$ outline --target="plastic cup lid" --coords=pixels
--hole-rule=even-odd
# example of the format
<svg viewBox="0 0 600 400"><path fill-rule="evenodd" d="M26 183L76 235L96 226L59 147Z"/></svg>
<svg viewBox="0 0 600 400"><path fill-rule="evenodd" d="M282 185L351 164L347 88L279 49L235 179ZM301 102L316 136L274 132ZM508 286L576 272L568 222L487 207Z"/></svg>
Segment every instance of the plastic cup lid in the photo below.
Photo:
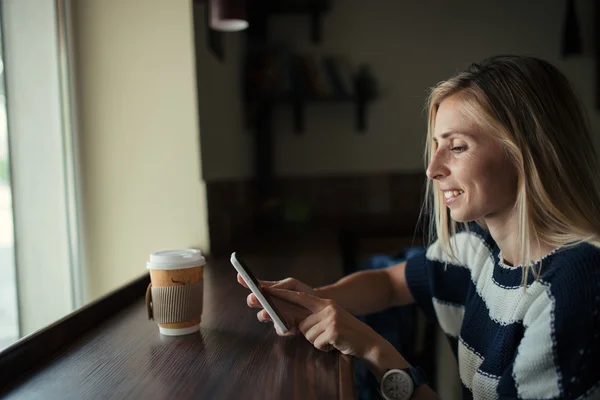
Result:
<svg viewBox="0 0 600 400"><path fill-rule="evenodd" d="M202 255L200 250L194 249L180 249L176 250L171 250L161 251L151 254L147 264L147 269L162 270L168 270L192 268L205 265L205 259Z"/></svg>

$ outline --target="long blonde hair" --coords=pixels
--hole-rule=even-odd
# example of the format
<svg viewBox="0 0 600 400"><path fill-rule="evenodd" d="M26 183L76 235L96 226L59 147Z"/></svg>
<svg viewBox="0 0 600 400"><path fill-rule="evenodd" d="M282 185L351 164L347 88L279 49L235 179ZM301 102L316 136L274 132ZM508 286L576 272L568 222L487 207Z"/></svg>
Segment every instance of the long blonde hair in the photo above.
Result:
<svg viewBox="0 0 600 400"><path fill-rule="evenodd" d="M462 111L482 128L494 133L518 172L518 184L515 211L519 219L520 260L524 268L523 278L526 283L529 269L533 266L531 243L542 243L557 248L588 242L600 248L600 175L586 116L570 83L559 70L547 62L536 58L523 56L497 56L471 66L465 71L435 86L430 93L428 100L428 129L425 159L428 165L436 149L433 136L437 111L442 101L451 96L459 97ZM426 209L429 213L431 238L438 238L445 252L454 258L455 252L451 240L457 229L457 223L451 219L436 182L428 180L426 196ZM533 271L539 277L540 269ZM477 222L485 227L483 221Z"/></svg>

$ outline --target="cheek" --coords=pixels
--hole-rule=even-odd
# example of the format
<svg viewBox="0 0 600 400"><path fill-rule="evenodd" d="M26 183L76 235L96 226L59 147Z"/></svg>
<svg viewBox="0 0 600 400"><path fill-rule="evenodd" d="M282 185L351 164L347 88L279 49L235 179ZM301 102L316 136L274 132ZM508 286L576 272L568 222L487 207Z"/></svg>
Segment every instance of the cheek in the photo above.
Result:
<svg viewBox="0 0 600 400"><path fill-rule="evenodd" d="M484 195L486 202L504 206L508 206L516 201L517 185L517 177L512 164L504 162L498 162L482 166L478 179L480 192Z"/></svg>

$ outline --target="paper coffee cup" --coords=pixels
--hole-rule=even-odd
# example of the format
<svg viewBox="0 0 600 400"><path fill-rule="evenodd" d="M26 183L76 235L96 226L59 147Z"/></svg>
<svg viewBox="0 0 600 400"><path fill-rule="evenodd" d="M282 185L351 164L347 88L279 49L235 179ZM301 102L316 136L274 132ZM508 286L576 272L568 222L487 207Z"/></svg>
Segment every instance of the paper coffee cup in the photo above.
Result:
<svg viewBox="0 0 600 400"><path fill-rule="evenodd" d="M158 324L160 333L164 335L175 336L193 333L198 331L201 320L203 292L203 269L206 262L200 251L195 249L182 249L162 251L151 254L146 266L150 273L151 282L146 293L146 302L149 319L153 320Z"/></svg>

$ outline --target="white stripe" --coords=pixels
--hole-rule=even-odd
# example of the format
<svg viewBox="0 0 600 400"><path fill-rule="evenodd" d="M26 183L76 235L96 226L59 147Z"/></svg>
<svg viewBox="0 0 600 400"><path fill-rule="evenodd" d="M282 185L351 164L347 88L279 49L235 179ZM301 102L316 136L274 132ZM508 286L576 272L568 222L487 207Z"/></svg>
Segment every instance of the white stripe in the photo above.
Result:
<svg viewBox="0 0 600 400"><path fill-rule="evenodd" d="M501 325L523 322L525 328L525 334L518 348L518 354L515 360L513 377L520 395L525 398L535 398L556 397L560 395L558 370L554 362L552 329L553 325L552 316L556 301L549 295L550 287L538 279L528 287L526 293L522 287L512 288L503 287L493 280L494 260L491 251L480 237L473 233L461 232L455 236L457 260L453 260L442 252L438 241L427 250L427 257L431 260L446 262L471 269L471 278L479 295L488 309L490 318ZM460 355L461 347L459 344L459 364L472 363L468 365L460 365L461 378L467 387L471 388L474 374L481 363L473 364L473 357L480 357L464 346L462 351L467 357L463 359ZM458 322L447 321L450 315L447 308L435 307L441 324L443 316L445 325L451 332L455 332Z"/></svg>
<svg viewBox="0 0 600 400"><path fill-rule="evenodd" d="M553 323L554 303L545 292L532 304L525 318L524 324L526 328L524 335L518 347L518 353L514 363L513 375L519 396L523 398L554 398L560 396L558 369L554 362L552 329Z"/></svg>
<svg viewBox="0 0 600 400"><path fill-rule="evenodd" d="M499 379L499 377L495 377L491 375L484 375L478 371L483 361L483 357L470 348L460 338L458 345L459 372L461 380L465 386L473 392L473 398L478 399L494 399L498 397L496 391Z"/></svg>
<svg viewBox="0 0 600 400"><path fill-rule="evenodd" d="M441 329L448 335L456 338L459 336L464 316L464 306L451 304L441 301L433 297L433 304Z"/></svg>
<svg viewBox="0 0 600 400"><path fill-rule="evenodd" d="M427 251L428 259L441 262L446 262L465 267L471 269L471 278L479 295L483 300L489 311L490 318L498 323L505 325L522 321L527 311L535 299L541 295L545 295L547 288L537 280L527 288L526 294L522 287L512 288L503 287L493 280L494 262L491 251L482 239L473 233L461 232L455 236L457 247L457 260L452 260L442 252L438 242L434 243Z"/></svg>
<svg viewBox="0 0 600 400"><path fill-rule="evenodd" d="M490 374L483 374L479 371L477 371L473 379L473 399L498 399L497 388L500 378L501 377L496 377Z"/></svg>
<svg viewBox="0 0 600 400"><path fill-rule="evenodd" d="M462 382L468 389L473 390L473 378L483 361L483 357L475 352L473 350L466 346L461 338L458 343L459 374Z"/></svg>
<svg viewBox="0 0 600 400"><path fill-rule="evenodd" d="M490 257L490 251L480 237L473 233L465 232L460 232L451 239L458 260L454 259L443 251L439 241L434 242L427 250L426 257L430 260L445 263L450 263L468 268L482 263L484 257Z"/></svg>

